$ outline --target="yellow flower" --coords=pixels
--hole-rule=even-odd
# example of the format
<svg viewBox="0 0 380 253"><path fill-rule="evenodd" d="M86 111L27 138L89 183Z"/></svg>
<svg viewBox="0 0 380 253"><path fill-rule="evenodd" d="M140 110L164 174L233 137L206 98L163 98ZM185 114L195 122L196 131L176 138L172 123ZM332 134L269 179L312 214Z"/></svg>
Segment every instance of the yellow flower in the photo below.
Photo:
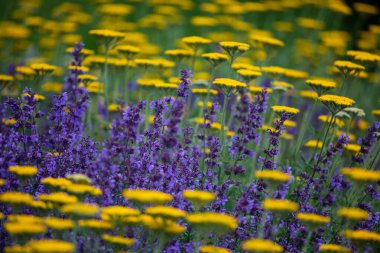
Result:
<svg viewBox="0 0 380 253"><path fill-rule="evenodd" d="M229 60L229 56L225 54L214 52L210 53L205 53L201 55L201 57L207 60L212 66L216 66L221 63L225 61Z"/></svg>
<svg viewBox="0 0 380 253"><path fill-rule="evenodd" d="M380 180L380 172L378 171L371 170L364 168L355 167L349 168L346 167L341 169L341 174L350 178L351 180L359 182L376 182Z"/></svg>
<svg viewBox="0 0 380 253"><path fill-rule="evenodd" d="M296 218L301 221L308 224L325 224L330 222L330 217L319 215L312 213L304 213L300 212L302 213L297 213Z"/></svg>
<svg viewBox="0 0 380 253"><path fill-rule="evenodd" d="M321 141L313 140L308 140L304 145L305 147L312 148L319 147L317 148L322 148L322 143Z"/></svg>
<svg viewBox="0 0 380 253"><path fill-rule="evenodd" d="M352 220L368 220L369 218L369 213L366 211L362 209L358 208L341 208L337 211L337 215L344 218Z"/></svg>
<svg viewBox="0 0 380 253"><path fill-rule="evenodd" d="M214 193L210 192L203 191L199 190L184 190L182 193L183 197L187 200L191 201L196 204L202 205L212 201L215 200L216 197Z"/></svg>
<svg viewBox="0 0 380 253"><path fill-rule="evenodd" d="M372 110L371 113L372 114L376 116L380 116L380 109L376 109L378 110Z"/></svg>
<svg viewBox="0 0 380 253"><path fill-rule="evenodd" d="M8 222L13 222L29 224L32 223L38 223L42 224L43 223L43 219L41 217L33 216L35 215L17 214L12 214L8 215Z"/></svg>
<svg viewBox="0 0 380 253"><path fill-rule="evenodd" d="M95 30L90 30L89 34L98 38L104 43L107 44L116 42L119 40L123 39L125 36L125 34L120 32L106 29L97 29Z"/></svg>
<svg viewBox="0 0 380 253"><path fill-rule="evenodd" d="M162 204L171 201L173 198L173 196L169 194L162 192L154 190L136 189L125 189L123 192L123 196L127 199L131 200L132 201L143 203L149 203Z"/></svg>
<svg viewBox="0 0 380 253"><path fill-rule="evenodd" d="M56 68L55 66L44 63L33 63L35 64L31 64L30 67L33 71L34 70L37 75L42 76L53 72Z"/></svg>
<svg viewBox="0 0 380 253"><path fill-rule="evenodd" d="M327 94L329 95L323 95L318 98L321 102L325 104L332 113L336 113L345 108L354 105L356 102L353 100L349 98L341 96L333 95Z"/></svg>
<svg viewBox="0 0 380 253"><path fill-rule="evenodd" d="M266 252L271 253L279 252L283 252L283 251L282 247L274 242L269 240L259 239L253 239L245 241L244 241L241 246L243 250L251 252L258 252L262 253Z"/></svg>
<svg viewBox="0 0 380 253"><path fill-rule="evenodd" d="M297 18L297 21L298 25L304 28L311 29L316 29L314 30L322 29L324 27L324 23L321 21L315 19L303 17L299 17L301 18Z"/></svg>
<svg viewBox="0 0 380 253"><path fill-rule="evenodd" d="M47 230L44 224L38 223L31 223L27 224L18 222L8 222L4 224L4 227L7 232L12 235L29 234L41 234L46 232Z"/></svg>
<svg viewBox="0 0 380 253"><path fill-rule="evenodd" d="M70 204L75 203L77 202L77 198L76 196L68 195L67 193L61 192L53 192L55 193L45 194L40 194L38 198L42 201L55 204Z"/></svg>
<svg viewBox="0 0 380 253"><path fill-rule="evenodd" d="M257 47L261 47L264 45L266 45L278 47L282 47L284 46L284 42L278 39L272 37L260 35L261 34L251 34L249 37L249 38L253 43L253 45Z"/></svg>
<svg viewBox="0 0 380 253"><path fill-rule="evenodd" d="M16 124L17 122L17 120L13 118L2 118L2 123L7 126L11 126Z"/></svg>
<svg viewBox="0 0 380 253"><path fill-rule="evenodd" d="M42 240L28 242L27 246L31 249L32 252L39 253L66 253L73 252L75 248L73 243L68 242L59 240L51 239L40 239Z"/></svg>
<svg viewBox="0 0 380 253"><path fill-rule="evenodd" d="M342 135L342 134L346 135L350 135L349 136L350 141L354 141L356 140L356 136L353 134L349 134L351 133L344 132L340 130L337 130L335 134L337 138L338 137ZM349 144L353 149L355 147L353 146L358 144L350 144Z"/></svg>
<svg viewBox="0 0 380 253"><path fill-rule="evenodd" d="M112 223L105 221L94 219L88 219L84 220L79 220L78 225L80 226L78 227L87 228L93 230L111 230L113 227Z"/></svg>
<svg viewBox="0 0 380 253"><path fill-rule="evenodd" d="M194 54L194 52L190 50L184 49L170 49L172 50L167 50L166 49L165 54L175 59L179 59L188 58L192 57Z"/></svg>
<svg viewBox="0 0 380 253"><path fill-rule="evenodd" d="M292 69L288 69L286 68L283 73L284 76L289 78L298 79L303 79L308 77L310 75L306 72Z"/></svg>
<svg viewBox="0 0 380 253"><path fill-rule="evenodd" d="M43 178L41 181L42 184L53 187L60 188L64 187L73 183L69 180L65 178L58 178L46 177L48 178Z"/></svg>
<svg viewBox="0 0 380 253"><path fill-rule="evenodd" d="M298 210L300 208L299 207L298 203L292 201L279 199L265 199L263 203L263 209L276 212L276 211L283 212L293 212Z"/></svg>
<svg viewBox="0 0 380 253"><path fill-rule="evenodd" d="M102 234L101 238L105 241L109 243L118 245L129 246L133 245L134 241L134 239L122 237L120 236L114 236L106 234Z"/></svg>
<svg viewBox="0 0 380 253"><path fill-rule="evenodd" d="M340 245L334 244L321 244L319 247L319 252L327 252L331 253L335 252L342 253L350 253L351 251L351 249L345 247Z"/></svg>
<svg viewBox="0 0 380 253"><path fill-rule="evenodd" d="M63 85L62 83L56 82L47 82L49 83L46 83L42 86L42 90L46 92L50 92L59 94L61 92Z"/></svg>
<svg viewBox="0 0 380 253"><path fill-rule="evenodd" d="M68 66L69 71L70 70L77 71L85 72L89 72L90 70L88 67L84 66L75 66L72 65Z"/></svg>
<svg viewBox="0 0 380 253"><path fill-rule="evenodd" d="M320 95L331 89L337 88L336 87L336 83L332 81L321 79L308 79L310 80L306 80L306 84L307 84L315 91Z"/></svg>
<svg viewBox="0 0 380 253"><path fill-rule="evenodd" d="M11 246L5 246L4 251L6 253L30 253L31 251L31 249L29 247L25 246L18 245L15 245Z"/></svg>
<svg viewBox="0 0 380 253"><path fill-rule="evenodd" d="M350 143L344 146L345 151L346 150L355 153L353 154L358 154L356 153L360 152L361 148L361 145L356 144L352 144Z"/></svg>
<svg viewBox="0 0 380 253"><path fill-rule="evenodd" d="M140 215L140 211L139 210L128 207L120 206L106 206L108 207L103 207L101 211L101 218L104 220L120 221L122 218L130 216L135 216Z"/></svg>
<svg viewBox="0 0 380 253"><path fill-rule="evenodd" d="M373 242L380 242L380 234L375 232L364 230L348 230L344 231L344 236L349 239L353 241Z"/></svg>
<svg viewBox="0 0 380 253"><path fill-rule="evenodd" d="M356 75L360 72L365 70L365 67L361 65L348 61L339 61L339 60L334 62L334 66L340 70L342 74L347 75L355 76Z"/></svg>
<svg viewBox="0 0 380 253"><path fill-rule="evenodd" d="M347 55L353 57L354 59L355 60L363 62L376 62L380 61L380 56L378 55L367 52L361 51L357 51L349 50L351 51L347 51Z"/></svg>
<svg viewBox="0 0 380 253"><path fill-rule="evenodd" d="M264 66L266 67L262 67L262 71L268 74L275 75L283 75L285 73L286 69L281 67L275 66Z"/></svg>
<svg viewBox="0 0 380 253"><path fill-rule="evenodd" d="M263 89L267 89L266 90L269 94L273 92L271 88L267 88L254 86L250 86L249 89L250 92L256 94L261 94L263 91Z"/></svg>
<svg viewBox="0 0 380 253"><path fill-rule="evenodd" d="M65 177L70 180L76 183L81 184L91 184L92 182L92 180L87 176L83 174L77 173L73 173L75 174L67 174Z"/></svg>
<svg viewBox="0 0 380 253"><path fill-rule="evenodd" d="M4 186L6 184L6 180L0 178L0 186Z"/></svg>
<svg viewBox="0 0 380 253"><path fill-rule="evenodd" d="M45 100L45 96L38 94L34 94L34 98L36 101ZM28 97L31 97L31 94L30 94L26 92L21 95Z"/></svg>
<svg viewBox="0 0 380 253"><path fill-rule="evenodd" d="M182 38L182 42L189 46L189 47L196 48L202 45L205 45L211 43L211 40L203 37L197 36L190 36Z"/></svg>
<svg viewBox="0 0 380 253"><path fill-rule="evenodd" d="M178 224L172 220L166 220L161 217L154 217L149 215L145 215L145 214L140 216L140 222L146 227L152 230L160 230L168 234L179 234L184 232L185 231L185 227L183 226Z"/></svg>
<svg viewBox="0 0 380 253"><path fill-rule="evenodd" d="M13 165L15 166L10 166L8 170L11 172L12 172L19 176L26 177L33 176L38 173L36 172L38 171L36 167L32 166L24 165Z"/></svg>
<svg viewBox="0 0 380 253"><path fill-rule="evenodd" d="M179 85L178 84L170 83L158 83L154 86L157 88L168 90L173 90L173 89L175 90L179 88Z"/></svg>
<svg viewBox="0 0 380 253"><path fill-rule="evenodd" d="M159 79L137 79L137 81L136 81L139 86L148 87L153 87L157 85L158 84L163 84L164 82L163 80Z"/></svg>
<svg viewBox="0 0 380 253"><path fill-rule="evenodd" d="M52 229L55 230L68 230L73 228L74 227L74 223L73 221L68 219L64 219L53 217L49 217L45 218L44 222L47 227Z"/></svg>
<svg viewBox="0 0 380 253"><path fill-rule="evenodd" d="M238 69L237 72L241 77L243 77L246 82L248 82L256 78L261 76L261 72L260 71L256 71L247 69Z"/></svg>
<svg viewBox="0 0 380 253"><path fill-rule="evenodd" d="M136 46L130 45L120 45L116 47L116 49L117 51L123 54L129 59L133 56L138 54L140 52L140 48Z"/></svg>
<svg viewBox="0 0 380 253"><path fill-rule="evenodd" d="M247 87L247 84L231 79L227 78L216 78L213 82L214 85L220 86L224 88L227 88L238 89Z"/></svg>
<svg viewBox="0 0 380 253"><path fill-rule="evenodd" d="M156 206L152 207L148 207L145 209L145 213L154 217L158 216L163 218L166 219L176 220L181 218L185 217L187 213L184 211L180 209L175 208L170 206Z"/></svg>
<svg viewBox="0 0 380 253"><path fill-rule="evenodd" d="M13 76L9 75L0 74L0 84L5 85L6 85L10 83L14 80Z"/></svg>
<svg viewBox="0 0 380 253"><path fill-rule="evenodd" d="M319 115L318 117L318 121L319 120L323 122L328 123L332 120L334 121L332 123L336 125L341 128L344 127L345 124L344 121L341 120L335 117L334 118L333 120L332 117L328 115Z"/></svg>
<svg viewBox="0 0 380 253"><path fill-rule="evenodd" d="M246 69L259 72L260 71L260 67L252 65L247 63L241 62L235 62L232 64L232 68L236 70L242 69Z"/></svg>
<svg viewBox="0 0 380 253"><path fill-rule="evenodd" d="M360 13L372 15L378 15L378 9L376 5L373 5L361 2L354 2L353 5L354 10L355 10Z"/></svg>
<svg viewBox="0 0 380 253"><path fill-rule="evenodd" d="M260 170L262 171L256 170L255 173L255 178L260 179L277 182L286 182L290 180L291 179L291 175L288 174L280 171L272 170Z"/></svg>
<svg viewBox="0 0 380 253"><path fill-rule="evenodd" d="M82 203L75 203L73 204L68 204L63 206L60 210L63 213L71 214L75 215L91 217L95 216L99 213L100 209L96 204Z"/></svg>
<svg viewBox="0 0 380 253"><path fill-rule="evenodd" d="M0 194L0 202L6 203L9 204L28 204L33 201L33 200L32 196L26 193L18 192L5 192Z"/></svg>
<svg viewBox="0 0 380 253"><path fill-rule="evenodd" d="M299 109L291 107L286 106L282 106L276 105L271 107L273 111L277 112L275 113L281 113L279 114L286 113L293 115L298 114L300 112Z"/></svg>
<svg viewBox="0 0 380 253"><path fill-rule="evenodd" d="M83 48L82 48L80 52L80 53L82 56L86 56L93 55L94 53L94 51L89 49ZM66 49L67 54L68 53L72 53L75 49L74 47L70 47Z"/></svg>
<svg viewBox="0 0 380 253"><path fill-rule="evenodd" d="M211 89L209 90L205 88L194 88L190 90L192 91L191 92L195 94L208 94L206 93L210 92L210 95L217 95L218 93L218 91L214 89Z"/></svg>
<svg viewBox="0 0 380 253"><path fill-rule="evenodd" d="M228 249L214 246L210 245L203 245L205 246L200 246L199 248L199 252L202 253L232 253L232 251Z"/></svg>
<svg viewBox="0 0 380 253"><path fill-rule="evenodd" d="M189 223L196 226L201 226L206 229L211 228L218 230L220 229L225 230L232 231L236 229L238 225L238 222L236 218L230 215L226 214L210 212L205 212L201 213L195 213L189 214L186 218Z"/></svg>
<svg viewBox="0 0 380 253"><path fill-rule="evenodd" d="M246 51L249 50L250 47L249 44L245 43L238 42L232 41L223 41L219 43L222 48L231 56L235 54L237 52L241 53Z"/></svg>
<svg viewBox="0 0 380 253"><path fill-rule="evenodd" d="M294 88L294 85L291 84L286 82L280 81L274 81L273 84L274 88L279 88L277 87L284 88L285 90L292 89Z"/></svg>

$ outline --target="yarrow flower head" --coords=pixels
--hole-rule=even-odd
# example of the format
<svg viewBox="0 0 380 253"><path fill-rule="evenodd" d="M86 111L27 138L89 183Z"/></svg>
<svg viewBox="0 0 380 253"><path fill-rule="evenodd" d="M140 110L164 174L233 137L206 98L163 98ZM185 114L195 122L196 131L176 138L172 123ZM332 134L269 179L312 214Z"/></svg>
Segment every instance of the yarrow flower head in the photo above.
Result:
<svg viewBox="0 0 380 253"><path fill-rule="evenodd" d="M341 169L341 174L347 177L353 181L356 182L360 183L360 182L364 183L368 182L376 182L380 180L380 172L364 168L354 167L350 168L346 167Z"/></svg>
<svg viewBox="0 0 380 253"><path fill-rule="evenodd" d="M232 41L223 41L219 43L222 48L226 51L231 58L232 61L245 52L249 50L250 47L249 44L245 43L238 42Z"/></svg>
<svg viewBox="0 0 380 253"><path fill-rule="evenodd" d="M258 253L263 252L274 253L279 252L283 252L283 247L278 244L274 242L269 240L259 239L253 239L245 241L244 241L241 246L243 250L251 252L256 252Z"/></svg>
<svg viewBox="0 0 380 253"><path fill-rule="evenodd" d="M149 203L162 204L171 201L173 198L173 196L169 194L162 192L153 190L135 189L125 189L123 192L123 196L127 199L137 202L142 203Z"/></svg>
<svg viewBox="0 0 380 253"><path fill-rule="evenodd" d="M306 84L307 84L320 96L325 93L329 90L336 88L336 83L333 81L321 79L308 79L310 80L306 80Z"/></svg>
<svg viewBox="0 0 380 253"><path fill-rule="evenodd" d="M319 252L326 252L331 253L335 252L340 253L350 253L351 251L352 250L348 248L337 244L321 244L319 247Z"/></svg>
<svg viewBox="0 0 380 253"><path fill-rule="evenodd" d="M369 218L369 213L365 210L358 208L340 208L337 212L337 216L345 218L349 220L368 220Z"/></svg>
<svg viewBox="0 0 380 253"><path fill-rule="evenodd" d="M216 78L213 82L213 84L221 88L226 94L230 94L231 91L236 91L247 87L247 84L244 83L239 81L227 78Z"/></svg>
<svg viewBox="0 0 380 253"><path fill-rule="evenodd" d="M197 36L190 36L182 38L182 42L186 44L188 46L195 49L199 47L200 46L210 44L212 41L209 39L203 37Z"/></svg>
<svg viewBox="0 0 380 253"><path fill-rule="evenodd" d="M208 61L211 65L211 66L215 67L221 63L225 61L229 60L229 56L225 54L214 52L210 53L205 53L201 55L201 57Z"/></svg>
<svg viewBox="0 0 380 253"><path fill-rule="evenodd" d="M361 65L348 61L341 61L339 60L334 62L334 65L343 75L354 76L358 75L360 72L365 70L365 67Z"/></svg>
<svg viewBox="0 0 380 253"><path fill-rule="evenodd" d="M318 100L325 104L331 113L335 114L347 107L349 107L355 104L356 102L352 99L346 97L334 95L326 94L328 95L323 95L318 98Z"/></svg>
<svg viewBox="0 0 380 253"><path fill-rule="evenodd" d="M299 109L291 107L285 106L276 105L271 107L273 111L274 111L279 114L286 113L290 115L295 115L299 113L300 111Z"/></svg>
<svg viewBox="0 0 380 253"><path fill-rule="evenodd" d="M287 200L279 199L265 199L263 202L263 208L264 210L268 210L274 212L293 212L298 210L299 208L299 204L295 202Z"/></svg>

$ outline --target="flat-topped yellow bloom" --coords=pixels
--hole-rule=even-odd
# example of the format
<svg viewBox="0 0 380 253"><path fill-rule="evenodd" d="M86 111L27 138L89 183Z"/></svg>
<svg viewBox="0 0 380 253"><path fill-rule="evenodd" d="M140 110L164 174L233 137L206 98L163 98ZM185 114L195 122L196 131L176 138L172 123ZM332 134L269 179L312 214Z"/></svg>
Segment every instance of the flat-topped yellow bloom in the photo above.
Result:
<svg viewBox="0 0 380 253"><path fill-rule="evenodd" d="M95 216L99 213L100 209L98 205L94 204L85 203L81 203L77 202L79 203L68 204L63 206L60 210L63 213L69 214L82 216L93 217Z"/></svg>
<svg viewBox="0 0 380 253"><path fill-rule="evenodd" d="M34 223L43 223L43 219L40 217L32 215L22 214L9 214L8 217L7 221L10 222L27 223L25 224Z"/></svg>
<svg viewBox="0 0 380 253"><path fill-rule="evenodd" d="M321 244L319 247L319 252L326 252L331 253L335 252L340 253L350 253L351 251L352 250L348 248L337 244Z"/></svg>
<svg viewBox="0 0 380 253"><path fill-rule="evenodd" d="M204 204L212 201L215 200L216 197L214 193L210 192L203 191L199 190L184 190L182 193L182 194L185 199L193 202L196 203Z"/></svg>
<svg viewBox="0 0 380 253"><path fill-rule="evenodd" d="M365 69L365 67L361 65L348 61L344 61L338 60L334 62L334 66L340 70L343 74L355 75L359 73L360 71L364 71Z"/></svg>
<svg viewBox="0 0 380 253"><path fill-rule="evenodd" d="M75 183L82 184L87 184L87 185L92 183L92 180L87 176L83 174L79 173L74 173L72 174L67 174L65 177L71 181Z"/></svg>
<svg viewBox="0 0 380 253"><path fill-rule="evenodd" d="M29 194L20 192L15 192L9 191L11 192L6 192L0 193L0 202L6 203L9 204L28 204L33 201L33 197Z"/></svg>
<svg viewBox="0 0 380 253"><path fill-rule="evenodd" d="M31 253L31 249L30 248L26 246L17 245L14 245L10 246L5 246L4 248L4 252L7 253Z"/></svg>
<svg viewBox="0 0 380 253"><path fill-rule="evenodd" d="M285 182L289 181L291 179L291 175L283 172L282 171L272 170L256 170L254 176L258 179L268 180L270 181Z"/></svg>
<svg viewBox="0 0 380 253"><path fill-rule="evenodd" d="M330 217L320 215L312 213L304 213L300 212L302 213L297 213L296 218L301 221L305 223L316 224L325 224L330 222Z"/></svg>
<svg viewBox="0 0 380 253"><path fill-rule="evenodd" d="M72 220L59 218L53 217L47 217L46 219L45 217L44 223L47 227L52 229L55 230L69 230L74 228L74 223Z"/></svg>
<svg viewBox="0 0 380 253"><path fill-rule="evenodd" d="M252 239L250 240L244 241L241 246L243 250L251 252L266 253L272 253L279 252L283 252L283 248L281 246L270 240L260 239Z"/></svg>
<svg viewBox="0 0 380 253"><path fill-rule="evenodd" d="M41 240L32 241L28 242L27 245L31 250L31 252L42 253L69 253L74 251L75 249L74 244L69 242L59 240L51 239L39 239Z"/></svg>
<svg viewBox="0 0 380 253"><path fill-rule="evenodd" d="M198 101L197 104L199 107L204 107L204 102L202 101ZM213 104L212 102L207 102L206 106L208 107L206 108L211 108Z"/></svg>
<svg viewBox="0 0 380 253"><path fill-rule="evenodd" d="M268 94L269 92L269 94L273 92L274 91L270 88L263 87L251 86L250 86L249 89L250 92L256 94L261 94L265 88L267 92Z"/></svg>
<svg viewBox="0 0 380 253"><path fill-rule="evenodd" d="M376 116L380 116L380 109L375 109L377 110L372 110L371 113L372 114Z"/></svg>
<svg viewBox="0 0 380 253"><path fill-rule="evenodd" d="M260 67L252 65L247 63L241 62L235 62L232 64L232 68L236 70L242 69L246 69L250 70L257 71L259 72L261 69Z"/></svg>
<svg viewBox="0 0 380 253"><path fill-rule="evenodd" d="M0 186L4 186L6 184L6 180L0 178Z"/></svg>
<svg viewBox="0 0 380 253"><path fill-rule="evenodd" d="M202 253L232 253L232 251L226 248L218 247L210 245L203 245L205 246L200 246L199 248L199 252Z"/></svg>
<svg viewBox="0 0 380 253"><path fill-rule="evenodd" d="M217 228L223 228L229 230L234 230L238 227L238 222L236 218L230 215L221 213L208 212L204 212L202 213L195 213L189 214L186 218L189 223L193 225L203 226L212 228L218 230Z"/></svg>
<svg viewBox="0 0 380 253"><path fill-rule="evenodd" d="M234 88L238 89L247 87L247 84L244 83L233 79L227 78L216 78L213 82L214 85L221 86L227 88Z"/></svg>
<svg viewBox="0 0 380 253"><path fill-rule="evenodd" d="M50 65L51 64L41 63L35 63L30 65L30 68L34 70L37 75L45 75L54 71L55 69L56 71L56 66Z"/></svg>
<svg viewBox="0 0 380 253"><path fill-rule="evenodd" d="M75 66L72 65L68 66L68 69L71 70L85 72L89 72L90 70L88 67L84 66Z"/></svg>
<svg viewBox="0 0 380 253"><path fill-rule="evenodd" d="M355 154L359 152L360 152L361 148L361 145L356 144L352 144L350 143L346 145L343 148L346 150L351 152Z"/></svg>
<svg viewBox="0 0 380 253"><path fill-rule="evenodd" d="M347 51L347 55L353 57L353 59L358 61L365 62L379 62L380 60L380 56L376 54L374 54L367 52L363 51L359 51L349 50L351 51Z"/></svg>
<svg viewBox="0 0 380 253"><path fill-rule="evenodd" d="M0 74L0 84L6 84L12 82L14 79L14 77L10 75L8 75Z"/></svg>
<svg viewBox="0 0 380 253"><path fill-rule="evenodd" d="M313 140L308 140L304 145L305 147L312 148L319 147L317 148L322 148L322 143L321 141Z"/></svg>
<svg viewBox="0 0 380 253"><path fill-rule="evenodd" d="M358 208L340 208L337 212L337 216L345 218L351 220L368 220L369 218L369 213L365 210Z"/></svg>
<svg viewBox="0 0 380 253"><path fill-rule="evenodd" d="M111 112L119 111L123 111L125 108L125 107L119 104L110 104L107 106L107 110Z"/></svg>
<svg viewBox="0 0 380 253"><path fill-rule="evenodd" d="M283 75L285 73L286 69L282 67L276 66L266 66L261 68L263 72L268 73L266 74L277 75Z"/></svg>
<svg viewBox="0 0 380 253"><path fill-rule="evenodd" d="M378 171L371 170L364 168L354 167L350 168L346 167L341 169L341 174L348 177L349 178L354 181L361 182L375 182L380 181L380 172Z"/></svg>
<svg viewBox="0 0 380 253"><path fill-rule="evenodd" d="M181 38L182 42L191 47L197 47L199 46L208 44L212 42L211 40L203 37L197 36L188 36L188 37Z"/></svg>
<svg viewBox="0 0 380 253"><path fill-rule="evenodd" d="M298 210L299 208L299 204L295 202L284 199L265 199L263 202L263 209L266 210L277 212L293 212Z"/></svg>
<svg viewBox="0 0 380 253"><path fill-rule="evenodd" d="M38 94L34 94L34 99L37 101L45 100L45 96ZM32 97L30 96L32 95L27 92L26 92L21 95L28 97Z"/></svg>
<svg viewBox="0 0 380 253"><path fill-rule="evenodd" d="M288 69L286 68L283 74L286 77L296 79L303 79L308 77L309 75L308 73L303 71L291 69Z"/></svg>
<svg viewBox="0 0 380 253"><path fill-rule="evenodd" d="M138 189L125 189L123 192L123 196L127 199L131 200L132 201L143 203L149 203L162 204L171 201L173 198L173 196L169 194L159 191L154 190Z"/></svg>
<svg viewBox="0 0 380 253"><path fill-rule="evenodd" d="M238 68L237 73L241 76L247 81L249 81L261 76L261 72L259 71L252 70L246 69L239 69Z"/></svg>
<svg viewBox="0 0 380 253"><path fill-rule="evenodd" d="M80 52L80 53L82 56L86 56L93 55L94 53L94 51L86 48L82 48ZM70 47L66 49L67 54L68 53L72 53L75 49L74 47Z"/></svg>
<svg viewBox="0 0 380 253"><path fill-rule="evenodd" d="M105 241L109 243L118 245L129 246L133 245L134 241L135 240L131 238L127 238L120 236L115 236L106 234L102 234L101 238Z"/></svg>
<svg viewBox="0 0 380 253"><path fill-rule="evenodd" d="M306 80L306 84L307 84L320 95L328 90L336 88L336 83L333 81L326 80L322 79L308 79L310 80Z"/></svg>
<svg viewBox="0 0 380 253"><path fill-rule="evenodd" d="M360 13L372 15L378 15L379 12L377 6L361 2L354 2L353 5L354 10Z"/></svg>
<svg viewBox="0 0 380 253"><path fill-rule="evenodd" d="M218 91L214 89L207 90L209 89L205 88L194 88L190 90L192 91L191 92L195 94L208 94L206 93L210 92L210 95L217 95L218 93Z"/></svg>
<svg viewBox="0 0 380 253"><path fill-rule="evenodd" d="M65 178L56 178L48 177L46 178L41 179L41 183L48 186L60 188L64 187L73 183L69 180Z"/></svg>
<svg viewBox="0 0 380 253"><path fill-rule="evenodd" d="M111 222L101 220L93 219L86 219L84 220L79 220L78 225L80 226L78 227L87 228L93 230L109 230L113 229L113 226Z"/></svg>
<svg viewBox="0 0 380 253"><path fill-rule="evenodd" d="M282 47L284 46L284 42L278 39L272 37L260 35L261 34L251 34L249 37L249 38L253 43L254 46L258 46L260 47L264 45L266 45L278 47Z"/></svg>
<svg viewBox="0 0 380 253"><path fill-rule="evenodd" d="M90 185L84 184L70 184L62 188L68 192L75 195L80 195L89 194L93 196L100 196L102 193L101 189L98 188Z"/></svg>
<svg viewBox="0 0 380 253"><path fill-rule="evenodd" d="M210 60L213 61L225 61L229 59L229 56L228 55L216 52L213 52L209 53L205 53L201 55L201 57L210 61Z"/></svg>
<svg viewBox="0 0 380 253"><path fill-rule="evenodd" d="M144 214L140 216L140 223L146 227L152 230L160 230L168 234L178 234L183 233L186 229L185 227L174 222L176 221L163 219L162 217L155 217L148 215Z"/></svg>
<svg viewBox="0 0 380 253"><path fill-rule="evenodd" d="M277 113L287 113L293 115L297 114L301 111L299 109L291 107L285 106L275 105L271 107L273 111L275 111Z"/></svg>
<svg viewBox="0 0 380 253"><path fill-rule="evenodd" d="M344 232L344 236L352 241L375 242L380 242L380 234L378 233L366 230L347 230L345 231Z"/></svg>
<svg viewBox="0 0 380 253"><path fill-rule="evenodd" d="M233 50L234 51L244 52L248 50L249 50L250 46L249 44L240 42L230 41L223 41L219 43L222 48L228 53L231 55L231 53L234 54Z"/></svg>
<svg viewBox="0 0 380 253"><path fill-rule="evenodd" d="M106 206L108 207L103 207L101 211L101 218L104 220L119 220L124 217L141 215L140 214L140 211L136 209L128 207L120 206Z"/></svg>
<svg viewBox="0 0 380 253"><path fill-rule="evenodd" d="M344 121L343 121L338 118L334 117L334 119L329 115L319 115L318 117L318 121L319 120L325 123L330 123L332 119L333 121L331 122L341 128L344 127L345 124Z"/></svg>
<svg viewBox="0 0 380 253"><path fill-rule="evenodd" d="M43 91L48 92L57 93L57 94L61 93L63 86L63 84L58 82L48 82L44 84L43 83L42 89Z"/></svg>
<svg viewBox="0 0 380 253"><path fill-rule="evenodd" d="M352 99L346 97L328 94L327 95L323 95L318 98L321 102L325 104L333 113L335 113L347 107L349 107L355 104L356 102Z"/></svg>
<svg viewBox="0 0 380 253"><path fill-rule="evenodd" d="M179 88L179 85L175 83L156 83L154 87L162 89L171 90L175 90Z"/></svg>
<svg viewBox="0 0 380 253"><path fill-rule="evenodd" d="M121 39L125 37L125 34L121 32L116 31L107 29L93 29L95 30L90 30L89 34L92 35L96 37L103 38L110 38Z"/></svg>
<svg viewBox="0 0 380 253"><path fill-rule="evenodd" d="M50 202L56 204L67 204L76 203L78 200L76 196L68 195L67 193L63 192L52 192L54 193L46 194L41 194L38 196L39 200L46 202Z"/></svg>
<svg viewBox="0 0 380 253"><path fill-rule="evenodd" d="M36 167L27 165L12 165L14 166L10 166L8 170L13 173L14 173L19 176L25 177L34 176L36 173L37 175L38 170Z"/></svg>
<svg viewBox="0 0 380 253"><path fill-rule="evenodd" d="M10 234L12 235L16 235L35 234L41 234L46 232L47 230L44 224L40 223L31 223L27 224L19 222L6 222L4 225L5 230Z"/></svg>
<svg viewBox="0 0 380 253"><path fill-rule="evenodd" d="M324 23L323 22L316 19L303 17L299 17L301 18L297 18L297 24L302 27L304 28L318 30L318 29L322 29L324 27Z"/></svg>
<svg viewBox="0 0 380 253"><path fill-rule="evenodd" d="M145 86L149 87L152 86L152 87L156 85L156 84L160 84L164 83L164 81L160 79L137 79L137 81L136 81L139 86Z"/></svg>
<svg viewBox="0 0 380 253"><path fill-rule="evenodd" d="M118 45L115 49L119 52L127 56L127 57L135 55L139 53L140 52L140 48L136 46L130 45Z"/></svg>
<svg viewBox="0 0 380 253"><path fill-rule="evenodd" d="M164 52L165 54L174 58L183 58L190 57L194 55L194 52L190 50L186 49L169 49L171 50L167 50Z"/></svg>
<svg viewBox="0 0 380 253"><path fill-rule="evenodd" d="M287 82L281 81L275 81L271 84L273 84L274 88L277 87L281 87L287 89L293 89L294 87L295 86Z"/></svg>
<svg viewBox="0 0 380 253"><path fill-rule="evenodd" d="M154 217L158 216L163 218L166 219L176 220L182 218L186 216L187 214L186 212L180 209L169 206L155 206L153 207L148 207L145 209L145 213Z"/></svg>

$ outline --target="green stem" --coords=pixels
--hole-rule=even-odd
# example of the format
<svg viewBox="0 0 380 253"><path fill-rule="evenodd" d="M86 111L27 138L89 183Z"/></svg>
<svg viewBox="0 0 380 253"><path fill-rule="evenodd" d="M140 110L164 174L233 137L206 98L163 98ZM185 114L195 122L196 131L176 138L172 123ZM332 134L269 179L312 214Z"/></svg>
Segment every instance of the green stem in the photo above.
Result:
<svg viewBox="0 0 380 253"><path fill-rule="evenodd" d="M302 250L303 253L306 253L309 247L309 244L312 237L312 233L313 232L309 231L307 237L307 238L303 247Z"/></svg>
<svg viewBox="0 0 380 253"><path fill-rule="evenodd" d="M264 210L264 214L263 212L257 231L258 231L258 238L263 239L264 239L265 225L267 218L267 212L268 211Z"/></svg>
<svg viewBox="0 0 380 253"><path fill-rule="evenodd" d="M109 68L108 63L109 49L108 45L105 45L105 56L104 73L104 103L106 107L108 104L108 97L109 89L108 76Z"/></svg>

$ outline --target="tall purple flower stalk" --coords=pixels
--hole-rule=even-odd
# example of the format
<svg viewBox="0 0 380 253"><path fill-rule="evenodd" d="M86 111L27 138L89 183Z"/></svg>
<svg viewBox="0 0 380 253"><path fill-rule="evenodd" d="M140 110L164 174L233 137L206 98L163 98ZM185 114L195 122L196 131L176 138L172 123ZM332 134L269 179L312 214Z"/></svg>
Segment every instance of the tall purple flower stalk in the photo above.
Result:
<svg viewBox="0 0 380 253"><path fill-rule="evenodd" d="M358 142L361 146L360 151L356 154L352 156L352 161L360 164L364 162L370 152L371 149L376 140L376 133L380 133L380 122L376 121L375 121L372 126L367 129L367 135L363 138L359 139Z"/></svg>
<svg viewBox="0 0 380 253"><path fill-rule="evenodd" d="M192 72L189 70L182 69L181 72L180 84L179 88L177 92L177 96L186 98L188 96L188 92L187 92L189 88L192 84L191 82L192 76Z"/></svg>

